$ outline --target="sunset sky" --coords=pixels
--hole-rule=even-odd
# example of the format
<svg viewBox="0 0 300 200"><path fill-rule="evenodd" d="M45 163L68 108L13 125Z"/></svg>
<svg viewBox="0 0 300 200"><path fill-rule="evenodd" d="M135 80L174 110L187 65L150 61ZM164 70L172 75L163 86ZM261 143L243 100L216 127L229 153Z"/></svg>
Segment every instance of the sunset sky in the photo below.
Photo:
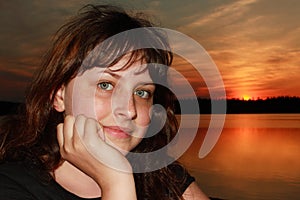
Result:
<svg viewBox="0 0 300 200"><path fill-rule="evenodd" d="M242 0L238 1L230 0L162 0L158 1L146 0L105 1L114 2L127 8L142 11L151 15L154 21L159 23L161 27L175 30L183 33L195 40L206 50L216 64L224 82L227 98L252 98L252 99L286 95L291 96L300 96L300 1L296 0ZM89 3L106 2L97 0L91 1L70 0L66 1L58 0L10 0L0 2L0 100L15 101L22 101L25 89L39 63L41 56L49 46L51 37L58 28L66 19L74 14L82 5ZM192 66L176 61L175 66L190 82L198 96L207 96L204 88L205 84L200 77L196 76Z"/></svg>

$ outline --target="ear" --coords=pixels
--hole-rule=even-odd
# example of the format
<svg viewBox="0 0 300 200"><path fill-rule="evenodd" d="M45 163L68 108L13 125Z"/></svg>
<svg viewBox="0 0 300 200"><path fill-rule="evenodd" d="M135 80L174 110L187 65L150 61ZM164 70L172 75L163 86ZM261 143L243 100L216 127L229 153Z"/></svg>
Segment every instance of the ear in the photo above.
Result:
<svg viewBox="0 0 300 200"><path fill-rule="evenodd" d="M65 88L66 87L62 86L61 87L54 95L54 99L53 106L56 110L56 111L61 112L65 111L64 97L65 93Z"/></svg>

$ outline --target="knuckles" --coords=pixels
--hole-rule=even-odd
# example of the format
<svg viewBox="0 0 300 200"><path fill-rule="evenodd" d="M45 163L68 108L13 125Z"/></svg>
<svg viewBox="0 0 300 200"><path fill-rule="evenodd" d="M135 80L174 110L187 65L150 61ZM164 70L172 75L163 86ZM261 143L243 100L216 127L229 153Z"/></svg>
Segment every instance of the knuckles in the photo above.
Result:
<svg viewBox="0 0 300 200"><path fill-rule="evenodd" d="M62 144L60 144L60 150L61 156L65 159L69 159L77 157L81 155L81 156L85 156L87 151L87 147L85 146L85 142L90 143L84 140L90 140L91 139L89 135L90 134L97 134L98 128L99 127L98 123L95 119L89 118L83 115L79 115L75 118L74 116L68 115L65 118L62 133L64 137ZM96 133L91 133L91 131L93 131Z"/></svg>

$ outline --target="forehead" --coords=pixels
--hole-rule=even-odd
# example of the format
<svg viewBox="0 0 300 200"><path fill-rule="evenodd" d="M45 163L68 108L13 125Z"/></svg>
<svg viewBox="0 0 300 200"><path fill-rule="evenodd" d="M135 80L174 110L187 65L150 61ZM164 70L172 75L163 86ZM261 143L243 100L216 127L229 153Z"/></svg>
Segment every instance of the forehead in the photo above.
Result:
<svg viewBox="0 0 300 200"><path fill-rule="evenodd" d="M108 67L104 70L107 72L107 71L116 72L118 71L126 73L127 72L139 74L137 73L143 73L144 71L148 71L148 68L146 63L143 59L139 57L132 60L134 58L130 57L132 56L126 55L116 63L115 64Z"/></svg>
<svg viewBox="0 0 300 200"><path fill-rule="evenodd" d="M127 61L126 59L121 59L119 62L112 66L108 67L100 67L96 66L85 71L77 76L82 78L91 80L95 80L103 78L107 78L108 75L114 78L119 79L125 79L127 83L128 82L138 81L139 82L153 82L151 77L150 76L149 72L148 65L139 61L140 62L134 62L130 64L132 65L126 65Z"/></svg>

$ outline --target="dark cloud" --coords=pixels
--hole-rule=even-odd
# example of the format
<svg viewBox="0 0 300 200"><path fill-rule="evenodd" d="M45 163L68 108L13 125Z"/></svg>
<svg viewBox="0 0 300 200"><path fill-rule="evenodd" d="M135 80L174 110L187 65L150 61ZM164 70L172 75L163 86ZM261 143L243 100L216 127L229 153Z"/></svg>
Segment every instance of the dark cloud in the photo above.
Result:
<svg viewBox="0 0 300 200"><path fill-rule="evenodd" d="M78 0L66 1L52 0L54 1L38 0L29 0L25 1L21 0L12 0L10 1L1 1L0 6L0 72L1 82L5 84L5 88L1 83L0 91L0 100L7 100L18 101L24 92L25 86L34 71L40 62L41 57L49 46L51 37L62 23L72 15L76 13L79 8L83 5L83 2ZM85 3L91 2L92 3L97 1L85 1Z"/></svg>
<svg viewBox="0 0 300 200"><path fill-rule="evenodd" d="M191 0L183 1L154 0L146 1L130 0L124 1L116 0L115 3L148 13L164 27L178 30L196 40L205 48L215 61L224 81L229 98L244 92L250 91L259 95L270 95L285 91L287 95L300 96L299 86L300 66L299 50L300 40L300 1L294 0L252 0L200 1ZM50 38L60 25L86 3L98 3L98 0L83 1L79 0L64 1L56 0L12 0L0 2L0 78L6 85L11 85L9 90L1 87L0 99L12 99L19 98L23 86L37 67L41 57L50 44ZM203 74L195 75L195 71L181 63L180 73L184 74L191 83L197 93L203 92L205 87L203 80ZM19 83L14 95L14 83Z"/></svg>
<svg viewBox="0 0 300 200"><path fill-rule="evenodd" d="M13 71L12 72L8 71L4 71L2 70L0 74L0 83L2 87L0 87L1 100L8 101L18 102L22 102L24 100L25 90L29 83L32 77L28 77L22 73L20 73Z"/></svg>

